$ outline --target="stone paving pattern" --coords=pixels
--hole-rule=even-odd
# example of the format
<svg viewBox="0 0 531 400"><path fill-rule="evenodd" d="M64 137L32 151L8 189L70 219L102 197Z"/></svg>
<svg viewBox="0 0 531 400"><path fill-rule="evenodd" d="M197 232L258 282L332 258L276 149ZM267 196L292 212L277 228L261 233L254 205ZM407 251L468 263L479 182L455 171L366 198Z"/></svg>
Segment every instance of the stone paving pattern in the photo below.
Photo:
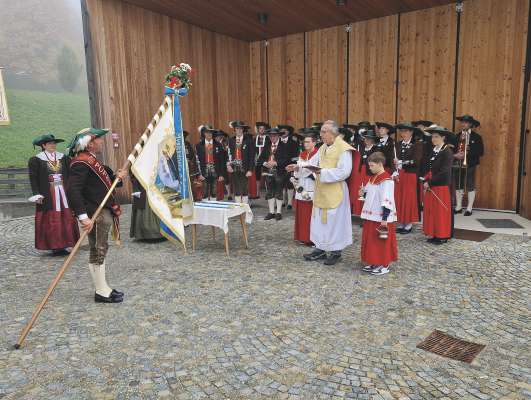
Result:
<svg viewBox="0 0 531 400"><path fill-rule="evenodd" d="M225 257L221 230L213 241L211 228L199 228L198 251L186 255L171 243L143 243L128 239L128 214L122 218L123 246L111 246L107 262L110 282L126 293L124 303L117 305L95 304L87 265L88 253L85 246L59 285L21 350L15 351L12 347L62 261L33 250L33 221L30 217L0 223L0 399L481 399L531 399L530 314L530 275L531 245L514 236L495 235L481 243L457 240L439 248L426 243L418 228L414 234L399 237L399 260L390 274L378 278L361 272L359 255L360 227L354 227L354 246L345 251L342 263L332 267L300 260L309 249L292 241L292 212L279 222L261 220L266 210L262 203L255 208L255 221L250 228L251 250L243 249L239 221L231 223L231 257ZM415 348L434 329L487 346L471 364L450 360Z"/></svg>

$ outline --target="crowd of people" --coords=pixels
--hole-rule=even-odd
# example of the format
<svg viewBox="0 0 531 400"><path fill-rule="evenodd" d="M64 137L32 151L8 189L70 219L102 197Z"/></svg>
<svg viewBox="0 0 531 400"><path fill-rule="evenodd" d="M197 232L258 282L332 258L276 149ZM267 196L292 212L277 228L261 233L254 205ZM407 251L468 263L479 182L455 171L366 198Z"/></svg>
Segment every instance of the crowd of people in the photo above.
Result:
<svg viewBox="0 0 531 400"><path fill-rule="evenodd" d="M476 191L475 184L476 168L483 153L483 143L480 134L473 130L481 123L469 115L458 117L462 127L457 135L424 119L395 125L383 122L337 125L333 120L297 130L289 125L270 126L267 122L256 122L254 135L243 121L230 121L232 135L208 125L198 126L200 140L195 146L188 141L189 133L184 131L186 155L194 200L213 199L249 203L265 194L268 210L264 220L282 220L283 210L294 210L294 239L314 249L303 258L308 261L322 260L327 265L334 265L341 259L343 249L352 244L352 216L359 216L362 221L361 259L364 264L363 270L374 275L390 273L390 264L398 259L397 234L409 234L420 220L428 242L437 245L445 244L453 235L453 213L472 214ZM64 141L49 134L40 135L32 143L43 150L29 160L29 173L33 194L29 200L36 203L35 228L35 248L65 255L80 237L78 223L88 232L90 248L89 267L95 288L95 301L109 303L122 302L124 294L106 284L105 257L107 252L109 231L118 238L120 208L113 195L109 198L101 214L92 222L92 216L111 186L115 173L95 157L101 150L107 130L88 128L79 132L70 143L68 154L56 152L56 144ZM133 209L130 236L139 239L157 239L161 237L159 221L149 207L144 189L132 176L133 194ZM115 177L123 179L129 172L118 170ZM466 210L463 199L466 195Z"/></svg>

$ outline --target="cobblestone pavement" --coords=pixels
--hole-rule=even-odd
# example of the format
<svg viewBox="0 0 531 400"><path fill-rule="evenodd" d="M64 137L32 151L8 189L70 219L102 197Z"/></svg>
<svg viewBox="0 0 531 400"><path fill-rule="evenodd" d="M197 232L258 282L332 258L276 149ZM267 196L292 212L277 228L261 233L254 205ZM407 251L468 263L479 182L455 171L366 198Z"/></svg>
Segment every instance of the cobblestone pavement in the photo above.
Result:
<svg viewBox="0 0 531 400"><path fill-rule="evenodd" d="M307 248L292 241L292 213L279 222L261 220L266 208L255 207L255 222L250 228L251 250L242 249L239 223L231 223L231 258L225 257L221 232L213 240L210 228L200 228L197 253L185 255L171 243L140 243L125 238L122 248L111 246L108 261L110 282L126 293L124 303L117 305L95 304L87 263L87 249L83 249L59 285L21 351L11 348L62 261L33 250L33 222L31 217L0 223L0 399L331 399L531 399L530 316L530 268L531 244L517 237L495 235L481 243L457 240L439 248L428 244L419 232L399 238L400 260L389 275L374 277L360 272L359 248L360 228L354 228L354 246L345 251L343 261L334 267L300 261ZM471 365L437 356L415 348L434 329L487 346ZM124 236L128 233L127 215L122 219Z"/></svg>

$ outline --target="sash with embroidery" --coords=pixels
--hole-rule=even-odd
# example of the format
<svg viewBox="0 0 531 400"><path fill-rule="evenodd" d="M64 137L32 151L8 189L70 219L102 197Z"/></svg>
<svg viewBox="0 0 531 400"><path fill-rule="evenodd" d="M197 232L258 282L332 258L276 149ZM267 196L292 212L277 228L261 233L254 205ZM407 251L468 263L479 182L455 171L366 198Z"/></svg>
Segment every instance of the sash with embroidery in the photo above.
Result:
<svg viewBox="0 0 531 400"><path fill-rule="evenodd" d="M93 155L88 152L81 152L71 160L70 166L77 162L85 164L96 174L109 191L113 183L111 180L103 164L100 163ZM120 206L116 200L113 193L110 197L113 217L113 222L112 237L116 242L120 243L119 218L121 211Z"/></svg>

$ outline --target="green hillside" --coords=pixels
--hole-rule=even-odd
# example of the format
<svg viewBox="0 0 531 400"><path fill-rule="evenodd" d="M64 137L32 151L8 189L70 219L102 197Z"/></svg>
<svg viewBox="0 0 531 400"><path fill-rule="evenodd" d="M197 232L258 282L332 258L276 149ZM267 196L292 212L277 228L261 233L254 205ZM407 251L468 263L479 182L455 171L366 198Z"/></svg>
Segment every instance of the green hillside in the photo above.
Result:
<svg viewBox="0 0 531 400"><path fill-rule="evenodd" d="M31 144L33 138L44 132L50 132L67 141L58 145L58 150L64 152L68 142L76 132L90 124L90 114L88 96L63 92L57 93L23 90L13 90L7 89L8 108L11 122L10 126L0 126L0 135L2 146L0 150L0 168L11 166L20 167L26 166L28 158L37 152Z"/></svg>

